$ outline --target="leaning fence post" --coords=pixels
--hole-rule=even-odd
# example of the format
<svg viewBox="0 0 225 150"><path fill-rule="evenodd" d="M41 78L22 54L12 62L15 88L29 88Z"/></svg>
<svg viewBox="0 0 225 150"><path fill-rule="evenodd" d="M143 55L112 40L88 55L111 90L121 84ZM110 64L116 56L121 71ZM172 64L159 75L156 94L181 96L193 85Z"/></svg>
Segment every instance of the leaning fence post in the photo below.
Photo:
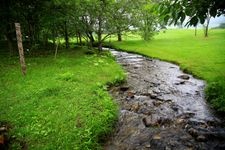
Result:
<svg viewBox="0 0 225 150"><path fill-rule="evenodd" d="M25 62L24 53L22 41L22 36L21 32L20 23L15 23L16 32L17 40L18 49L19 51L20 61L22 73L24 75L26 75L26 66Z"/></svg>

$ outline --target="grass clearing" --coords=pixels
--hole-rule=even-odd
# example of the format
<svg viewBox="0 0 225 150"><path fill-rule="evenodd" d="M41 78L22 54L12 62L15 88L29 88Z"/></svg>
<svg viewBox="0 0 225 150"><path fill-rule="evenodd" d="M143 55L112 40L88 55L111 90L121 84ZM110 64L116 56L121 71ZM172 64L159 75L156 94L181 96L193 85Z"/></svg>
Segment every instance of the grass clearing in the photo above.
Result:
<svg viewBox="0 0 225 150"><path fill-rule="evenodd" d="M215 29L209 31L209 38L204 38L202 30L198 30L197 37L194 36L194 30L189 29L185 30L181 29L177 29L175 30L168 30L164 33L162 32L156 36L153 40L149 41L145 41L141 40L140 36L132 35L128 35L124 37L124 41L120 42L116 42L115 40L111 43L115 48L144 55L161 59L177 63L181 66L182 69L189 72L198 77L208 81L209 84L207 92L207 97L210 103L212 103L215 108L221 111L225 111L225 88L218 88L221 87L225 87L225 29ZM219 91L216 97L212 92L218 91ZM213 98L208 92L214 95ZM209 90L213 88L215 90Z"/></svg>
<svg viewBox="0 0 225 150"><path fill-rule="evenodd" d="M57 60L52 56L34 57L26 58L28 72L26 77L22 77L18 61L19 59L15 57L11 58L2 57L0 64L0 121L7 121L12 127L10 134L17 138L13 142L12 149L20 149L24 140L29 149L99 149L100 145L101 137L110 132L112 128L113 123L117 118L118 106L108 94L106 84L109 83L115 83L124 80L125 76L123 71L119 65L114 60L112 56L108 54L100 55L85 55L85 49L77 49L58 54Z"/></svg>

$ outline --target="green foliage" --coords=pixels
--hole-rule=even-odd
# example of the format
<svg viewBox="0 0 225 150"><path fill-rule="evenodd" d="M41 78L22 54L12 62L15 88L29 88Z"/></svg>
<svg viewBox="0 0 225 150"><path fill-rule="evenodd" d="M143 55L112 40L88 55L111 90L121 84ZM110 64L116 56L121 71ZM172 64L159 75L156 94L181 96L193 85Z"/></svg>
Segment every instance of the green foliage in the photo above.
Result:
<svg viewBox="0 0 225 150"><path fill-rule="evenodd" d="M190 18L187 23L187 25L194 26L195 26L199 23L204 24L205 20L210 17L214 17L219 16L223 14L225 14L225 5L224 0L194 0L190 1L186 0L174 0L176 1L168 0L163 0L158 3L157 10L159 13L162 19L165 23L173 24L177 25L178 21L179 22L183 23L187 15Z"/></svg>
<svg viewBox="0 0 225 150"><path fill-rule="evenodd" d="M28 65L28 73L26 77L22 77L17 57L1 57L0 70L0 119L8 122L12 127L10 134L14 137L12 140L12 149L20 149L23 142L31 149L101 149L100 143L104 136L108 134L111 130L115 120L117 119L118 107L107 92L107 84L110 83L120 82L125 77L121 67L107 54L99 55L85 55L85 50L76 49L60 53L56 60L51 56L27 58L26 61Z"/></svg>
<svg viewBox="0 0 225 150"><path fill-rule="evenodd" d="M210 83L207 87L206 92L206 99L211 103L214 108L221 112L225 112L225 78L221 79L220 79Z"/></svg>
<svg viewBox="0 0 225 150"><path fill-rule="evenodd" d="M139 16L140 20L139 30L141 34L141 36L142 38L147 41L152 39L153 37L157 32L158 29L159 31L159 28L157 29L159 23L158 22L157 17L154 13L153 6L151 3L147 3L142 6L144 8L140 9L140 18Z"/></svg>
<svg viewBox="0 0 225 150"><path fill-rule="evenodd" d="M27 42L28 49L36 48L35 44L44 43L45 47L51 40L55 46L57 39L64 38L66 47L67 49L69 46L70 38L77 37L78 44L82 44L84 40L92 47L97 45L101 50L101 45L110 35L115 34L122 35L124 32L132 30L137 30L141 31L144 39L149 40L153 36L157 26L157 17L152 11L152 0L143 0L139 1L133 0L120 0L118 1L106 0L41 0L43 1L35 0L31 1L23 0L18 1L14 0L4 0L3 7L5 11L0 11L1 17L4 22L1 22L0 25L2 32L0 32L0 37L6 37L8 42L15 43L15 34L14 23L17 22L21 23L23 37Z"/></svg>
<svg viewBox="0 0 225 150"><path fill-rule="evenodd" d="M174 62L180 65L182 69L195 75L206 80L209 84L209 88L207 94L211 94L208 99L218 110L224 110L224 100L225 94L224 90L225 84L224 78L225 74L225 52L224 48L225 38L224 39L225 29L216 29L211 31L211 37L206 39L201 36L194 36L194 30L167 30L165 34L162 32L158 35L150 42L143 41L140 36L130 34L126 39L126 41L120 42L114 42L110 43L115 46L114 47L128 51L142 54L147 56L154 57L169 61ZM202 33L202 30L198 30L197 33Z"/></svg>

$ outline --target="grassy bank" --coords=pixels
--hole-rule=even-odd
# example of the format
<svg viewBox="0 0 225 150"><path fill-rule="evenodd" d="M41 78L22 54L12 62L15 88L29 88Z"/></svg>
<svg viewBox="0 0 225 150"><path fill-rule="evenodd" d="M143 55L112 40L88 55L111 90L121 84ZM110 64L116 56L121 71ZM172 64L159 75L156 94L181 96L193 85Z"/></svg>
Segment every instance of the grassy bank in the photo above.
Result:
<svg viewBox="0 0 225 150"><path fill-rule="evenodd" d="M0 68L0 116L0 122L7 122L11 127L10 134L14 137L12 149L19 149L23 146L28 146L28 149L96 149L100 147L99 143L104 135L110 132L113 123L117 117L117 104L111 98L106 90L106 83L114 83L123 80L125 76L121 68L114 60L111 56L107 55L95 56L97 55L84 55L84 49L76 49L64 53L60 53L56 60L51 56L34 57L26 58L28 72L26 77L22 77L18 63L18 58L9 58L1 57Z"/></svg>
<svg viewBox="0 0 225 150"><path fill-rule="evenodd" d="M149 41L143 41L139 36L131 35L125 36L123 42L112 42L113 46L127 51L138 53L152 57L154 57L169 61L174 62L179 64L183 70L190 72L196 76L205 80L208 81L209 85L207 91L208 99L211 104L218 110L225 111L225 35L225 30L220 29L210 30L208 39L203 37L203 31L199 29L196 38L194 35L194 30L180 30L167 30L164 34L163 32L156 36L153 40Z"/></svg>

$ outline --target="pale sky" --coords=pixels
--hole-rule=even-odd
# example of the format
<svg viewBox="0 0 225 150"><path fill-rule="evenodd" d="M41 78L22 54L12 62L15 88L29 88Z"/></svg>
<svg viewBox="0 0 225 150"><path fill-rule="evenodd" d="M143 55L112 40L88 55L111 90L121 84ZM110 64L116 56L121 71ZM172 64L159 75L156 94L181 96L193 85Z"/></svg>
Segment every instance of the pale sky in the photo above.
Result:
<svg viewBox="0 0 225 150"><path fill-rule="evenodd" d="M215 27L219 26L220 23L225 23L225 16L221 16L216 18L211 18L211 20L209 26L211 27Z"/></svg>
<svg viewBox="0 0 225 150"><path fill-rule="evenodd" d="M213 18L212 17L210 21L209 28L211 28L216 27L220 25L220 23L225 23L225 16L224 15L219 17ZM167 28L177 28L177 26L176 26L170 25L172 26L167 26ZM184 20L183 26L187 23L184 23L188 20L187 18L185 22ZM197 26L201 28L203 26L200 24ZM195 28L192 26L191 26L189 27L188 28ZM187 27L183 27L186 29Z"/></svg>

